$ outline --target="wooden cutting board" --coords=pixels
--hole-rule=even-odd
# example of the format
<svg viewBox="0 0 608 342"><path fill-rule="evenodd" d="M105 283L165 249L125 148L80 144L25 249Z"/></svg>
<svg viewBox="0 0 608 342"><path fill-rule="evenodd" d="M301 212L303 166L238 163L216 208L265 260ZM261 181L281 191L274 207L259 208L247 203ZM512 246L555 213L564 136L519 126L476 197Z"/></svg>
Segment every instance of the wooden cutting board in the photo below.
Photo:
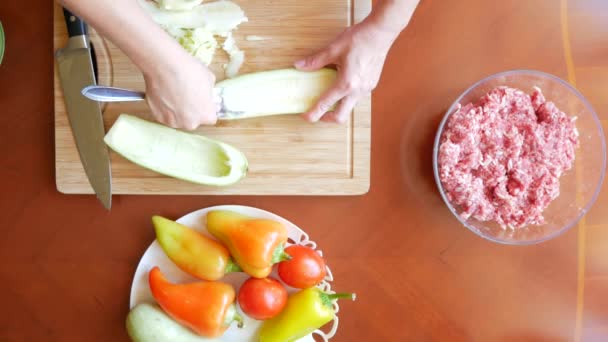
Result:
<svg viewBox="0 0 608 342"><path fill-rule="evenodd" d="M309 124L296 115L287 115L227 122L221 122L215 127L200 127L196 133L230 143L245 153L249 162L248 176L236 185L221 188L198 185L160 175L140 167L111 152L112 174L112 189L114 194L174 194L305 195L353 195L365 193L369 190L371 99L368 97L359 102L347 125L321 124ZM240 73L244 73L290 67L294 61L322 48L347 27L363 19L371 9L371 0L321 1L284 0L274 1L237 1L249 18L249 22L241 24L235 34L238 46L245 51L246 59ZM55 68L55 124L56 182L58 190L63 193L82 194L93 193L82 167L66 114L62 92ZM91 30L91 38L96 51L100 84L135 89L146 90L141 73L120 50ZM149 110L144 102L110 104L102 106L106 131L121 112L150 118ZM58 49L67 43L67 34L60 6L54 5L54 48ZM219 80L224 77L220 67L228 58L218 49L212 68ZM265 41L249 41L244 38L248 35L265 37Z"/></svg>

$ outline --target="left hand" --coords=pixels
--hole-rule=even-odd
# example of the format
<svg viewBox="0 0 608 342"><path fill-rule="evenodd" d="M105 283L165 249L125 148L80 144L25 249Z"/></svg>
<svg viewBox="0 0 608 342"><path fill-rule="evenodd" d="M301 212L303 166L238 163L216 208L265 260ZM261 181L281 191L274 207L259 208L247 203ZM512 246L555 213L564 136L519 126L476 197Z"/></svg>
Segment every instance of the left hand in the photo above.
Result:
<svg viewBox="0 0 608 342"><path fill-rule="evenodd" d="M315 54L295 63L295 67L300 70L309 71L317 70L331 64L337 65L338 77L336 81L320 98L316 105L303 115L306 120L313 122L320 120L328 122L345 123L348 119L357 101L362 97L367 95L377 86L387 54L396 36L380 29L371 21L365 21L346 30L325 48ZM329 111L335 105L334 109Z"/></svg>

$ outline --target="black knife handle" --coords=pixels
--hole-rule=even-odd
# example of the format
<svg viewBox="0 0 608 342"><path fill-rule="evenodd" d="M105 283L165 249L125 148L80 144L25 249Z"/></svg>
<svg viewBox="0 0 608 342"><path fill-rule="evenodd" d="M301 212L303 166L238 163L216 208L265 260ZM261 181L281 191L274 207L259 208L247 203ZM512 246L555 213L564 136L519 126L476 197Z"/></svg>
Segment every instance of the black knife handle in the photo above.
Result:
<svg viewBox="0 0 608 342"><path fill-rule="evenodd" d="M63 11L69 37L79 36L87 34L87 24L75 15L68 10L64 8Z"/></svg>

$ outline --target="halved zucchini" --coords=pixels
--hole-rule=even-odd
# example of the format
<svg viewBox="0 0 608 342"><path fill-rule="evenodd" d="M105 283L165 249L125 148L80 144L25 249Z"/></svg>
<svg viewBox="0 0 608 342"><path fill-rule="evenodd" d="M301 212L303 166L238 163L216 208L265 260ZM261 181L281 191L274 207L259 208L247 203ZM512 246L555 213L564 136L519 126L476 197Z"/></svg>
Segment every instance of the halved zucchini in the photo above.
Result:
<svg viewBox="0 0 608 342"><path fill-rule="evenodd" d="M228 144L199 135L174 129L133 116L126 114L121 114L104 138L107 145L113 150L132 162L149 169L168 176L199 184L222 186L234 184L243 178L247 174L248 163L246 158L242 152Z"/></svg>

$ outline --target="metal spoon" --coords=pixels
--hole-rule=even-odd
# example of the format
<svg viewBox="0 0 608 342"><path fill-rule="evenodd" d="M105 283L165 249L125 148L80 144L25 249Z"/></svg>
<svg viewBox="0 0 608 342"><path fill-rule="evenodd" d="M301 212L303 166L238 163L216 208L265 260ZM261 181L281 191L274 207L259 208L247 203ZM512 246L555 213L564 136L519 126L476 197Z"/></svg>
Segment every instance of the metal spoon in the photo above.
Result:
<svg viewBox="0 0 608 342"><path fill-rule="evenodd" d="M99 102L126 102L141 101L145 99L145 94L144 92L127 89L105 86L91 85L82 89L82 95L92 100ZM241 111L231 111L226 108L222 94L222 88L214 88L213 90L214 100L218 119L232 119L237 118L245 113Z"/></svg>
<svg viewBox="0 0 608 342"><path fill-rule="evenodd" d="M133 90L112 87L92 85L84 88L81 91L84 96L92 100L99 102L123 102L140 101L145 99L145 93Z"/></svg>

